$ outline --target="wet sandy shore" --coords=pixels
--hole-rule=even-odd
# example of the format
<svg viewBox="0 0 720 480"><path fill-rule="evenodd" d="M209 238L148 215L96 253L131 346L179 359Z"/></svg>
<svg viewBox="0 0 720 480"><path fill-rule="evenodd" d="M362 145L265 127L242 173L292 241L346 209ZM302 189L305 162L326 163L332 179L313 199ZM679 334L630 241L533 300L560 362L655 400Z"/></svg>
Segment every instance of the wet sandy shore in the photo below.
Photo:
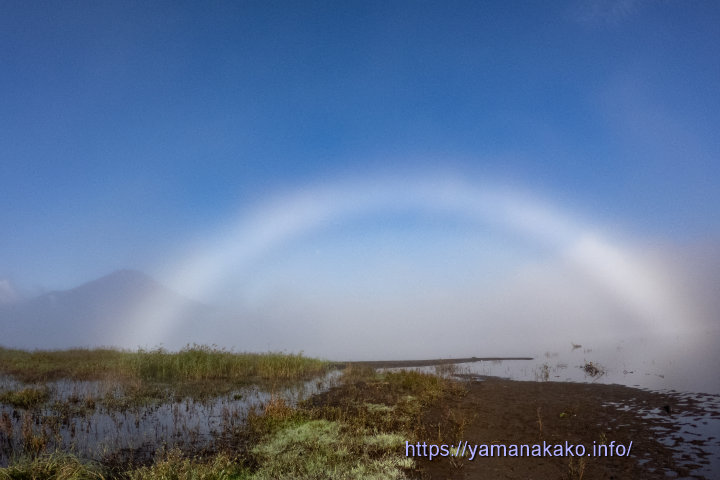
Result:
<svg viewBox="0 0 720 480"><path fill-rule="evenodd" d="M466 394L447 398L424 415L423 426L427 443L455 443L459 441L483 445L561 444L584 445L584 457L558 456L476 456L473 460L448 457L418 458L422 471L422 479L529 479L716 478L720 478L719 463L720 432L713 431L720 423L720 401L714 396L651 392L618 385L554 382L525 382L465 375L462 379L466 384ZM632 444L629 456L608 455L590 456L593 447L612 443L628 448Z"/></svg>

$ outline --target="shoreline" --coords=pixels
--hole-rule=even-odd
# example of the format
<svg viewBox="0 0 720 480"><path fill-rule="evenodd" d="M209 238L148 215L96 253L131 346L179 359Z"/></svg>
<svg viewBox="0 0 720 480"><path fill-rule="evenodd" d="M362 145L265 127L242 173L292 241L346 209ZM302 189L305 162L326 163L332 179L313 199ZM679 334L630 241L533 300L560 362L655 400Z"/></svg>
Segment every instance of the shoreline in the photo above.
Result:
<svg viewBox="0 0 720 480"><path fill-rule="evenodd" d="M712 409L708 409L708 403L696 400L691 394L649 391L623 385L544 381L519 381L485 376L461 375L467 390L466 395L447 398L443 403L426 413L424 421L429 437L451 417L462 425L461 433L453 440L479 445L488 444L502 445L543 443L583 445L589 454L579 457L533 457L501 456L476 458L472 461L443 458L418 458L418 462L427 479L440 478L659 478L714 478L720 471L720 439L711 432L699 433L702 429L688 430L690 426L720 424L720 401L716 398ZM593 447L612 442L626 446L632 444L632 454L627 457L589 455ZM428 443L438 441L428 437Z"/></svg>
<svg viewBox="0 0 720 480"><path fill-rule="evenodd" d="M396 368L427 367L441 365L445 365L491 361L530 361L536 359L533 357L468 357L464 358L427 359L413 360L384 360L362 361L355 361L333 362L331 365L335 368L343 369L349 366L377 368Z"/></svg>

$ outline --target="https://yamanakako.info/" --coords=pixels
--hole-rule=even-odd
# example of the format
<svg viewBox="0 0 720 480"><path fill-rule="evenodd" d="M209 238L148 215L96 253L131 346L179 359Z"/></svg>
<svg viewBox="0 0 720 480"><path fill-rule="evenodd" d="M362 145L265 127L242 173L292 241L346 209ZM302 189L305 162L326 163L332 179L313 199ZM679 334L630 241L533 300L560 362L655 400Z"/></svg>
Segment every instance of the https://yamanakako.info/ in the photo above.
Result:
<svg viewBox="0 0 720 480"><path fill-rule="evenodd" d="M431 460L438 457L443 458L447 457L462 458L472 461L478 457L577 457L603 457L618 456L623 457L630 456L633 441L626 445L613 441L599 444L595 442L590 446L566 442L562 443L549 443L545 442L530 444L503 444L499 443L483 444L478 444L461 441L456 444L437 444L422 442L412 443L405 441L405 453L407 457L422 457Z"/></svg>

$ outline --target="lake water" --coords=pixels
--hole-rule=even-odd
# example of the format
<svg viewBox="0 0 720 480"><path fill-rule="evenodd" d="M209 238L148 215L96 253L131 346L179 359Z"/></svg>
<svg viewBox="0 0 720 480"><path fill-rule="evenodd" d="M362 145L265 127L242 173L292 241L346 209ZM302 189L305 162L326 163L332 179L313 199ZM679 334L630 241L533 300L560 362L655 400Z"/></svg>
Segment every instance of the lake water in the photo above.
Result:
<svg viewBox="0 0 720 480"><path fill-rule="evenodd" d="M518 380L544 380L617 384L654 390L720 394L720 335L709 331L707 335L621 338L614 340L579 342L563 341L541 346L534 352L511 352L518 355L535 357L530 361L478 362L458 365L469 372ZM602 375L589 375L584 368L589 362L601 369Z"/></svg>

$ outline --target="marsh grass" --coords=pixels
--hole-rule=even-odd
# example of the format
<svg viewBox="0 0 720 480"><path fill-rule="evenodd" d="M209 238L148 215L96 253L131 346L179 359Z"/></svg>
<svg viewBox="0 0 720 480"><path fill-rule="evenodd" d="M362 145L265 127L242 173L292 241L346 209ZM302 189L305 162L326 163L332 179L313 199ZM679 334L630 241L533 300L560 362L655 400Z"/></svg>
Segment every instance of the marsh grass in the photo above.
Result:
<svg viewBox="0 0 720 480"><path fill-rule="evenodd" d="M39 480L43 479L64 480L105 480L99 465L89 462L84 462L71 454L54 453L17 459L8 468L0 468L0 480Z"/></svg>
<svg viewBox="0 0 720 480"><path fill-rule="evenodd" d="M251 479L251 474L247 469L241 466L237 460L227 453L220 453L208 458L187 457L179 449L173 449L160 456L152 465L141 467L126 473L125 478L132 480L229 480L233 479L240 480Z"/></svg>
<svg viewBox="0 0 720 480"><path fill-rule="evenodd" d="M204 345L189 345L177 352L173 352L160 348L149 350L128 351L111 349L76 349L56 351L37 350L32 352L0 347L0 373L9 375L23 382L38 382L62 379L161 382L171 383L222 380L236 382L249 382L258 380L275 381L307 379L328 371L329 363L325 361L306 357L301 354L269 353L239 353Z"/></svg>
<svg viewBox="0 0 720 480"><path fill-rule="evenodd" d="M52 351L37 350L29 351L0 347L0 373L12 376L25 383L31 383L56 380L64 378L79 380L98 380L106 378L117 378L123 375L129 375L129 361L133 354L129 352L109 349L76 349Z"/></svg>
<svg viewBox="0 0 720 480"><path fill-rule="evenodd" d="M448 388L452 385L441 377L412 370L402 370L395 372L389 372L385 374L384 378L392 388L393 391L400 393L407 393L417 395L425 404L432 403L439 399Z"/></svg>
<svg viewBox="0 0 720 480"><path fill-rule="evenodd" d="M38 388L28 387L18 390L11 390L0 393L0 403L8 404L18 408L27 409L35 408L46 402L49 398L50 394L47 388Z"/></svg>

